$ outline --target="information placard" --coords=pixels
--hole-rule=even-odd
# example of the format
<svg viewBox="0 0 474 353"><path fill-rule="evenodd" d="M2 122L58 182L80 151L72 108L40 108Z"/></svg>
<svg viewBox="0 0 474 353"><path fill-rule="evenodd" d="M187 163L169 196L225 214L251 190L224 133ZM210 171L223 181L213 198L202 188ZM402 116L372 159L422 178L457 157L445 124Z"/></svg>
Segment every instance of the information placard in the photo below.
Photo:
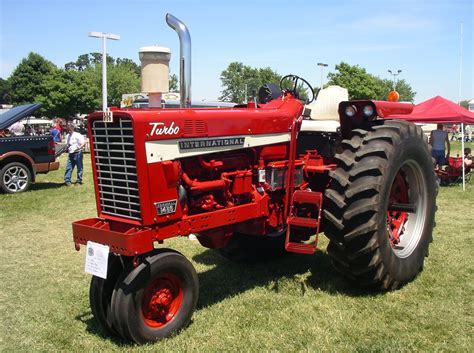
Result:
<svg viewBox="0 0 474 353"><path fill-rule="evenodd" d="M85 272L90 274L96 276L106 279L107 275L107 271L109 250L109 246L104 245L89 241L87 243L87 248L85 264Z"/></svg>

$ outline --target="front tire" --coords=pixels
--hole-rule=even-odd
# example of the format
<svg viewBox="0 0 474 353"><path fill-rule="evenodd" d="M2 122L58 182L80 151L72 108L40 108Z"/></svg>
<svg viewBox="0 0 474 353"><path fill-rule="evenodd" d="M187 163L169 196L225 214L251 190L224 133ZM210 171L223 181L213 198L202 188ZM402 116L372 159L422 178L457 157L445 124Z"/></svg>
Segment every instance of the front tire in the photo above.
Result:
<svg viewBox="0 0 474 353"><path fill-rule="evenodd" d="M198 278L193 266L182 254L166 249L160 249L142 258L139 265L127 274L123 274L116 285L112 299L112 306L114 325L123 337L130 339L137 343L145 343L155 341L172 336L189 323L197 303L199 289Z"/></svg>
<svg viewBox="0 0 474 353"><path fill-rule="evenodd" d="M23 192L29 189L32 180L31 173L29 169L25 164L18 162L13 162L4 166L0 171L0 186L5 193L11 194L16 193Z"/></svg>
<svg viewBox="0 0 474 353"><path fill-rule="evenodd" d="M95 276L92 277L90 285L89 296L91 311L98 322L105 332L113 336L117 336L118 334L115 328L114 329L111 311L111 304L112 294L115 286L126 265L129 261L111 253L110 252L108 261L107 278L105 279Z"/></svg>
<svg viewBox="0 0 474 353"><path fill-rule="evenodd" d="M325 194L326 199L324 215L328 225L325 231L330 240L327 251L333 260L334 267L344 275L358 284L384 290L395 289L412 280L423 268L424 258L427 254L434 224L436 190L436 181L429 147L424 138L422 129L411 123L399 121L377 121L365 129L357 129L352 132L350 139L343 141L344 152L336 155L337 169L329 174L333 180L330 187Z"/></svg>

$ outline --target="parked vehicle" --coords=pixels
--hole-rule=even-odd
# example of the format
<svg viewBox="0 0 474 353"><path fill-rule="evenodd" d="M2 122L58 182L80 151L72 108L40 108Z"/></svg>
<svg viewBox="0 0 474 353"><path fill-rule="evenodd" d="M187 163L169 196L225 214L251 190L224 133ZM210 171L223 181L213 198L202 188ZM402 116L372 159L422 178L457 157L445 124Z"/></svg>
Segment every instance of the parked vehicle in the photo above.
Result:
<svg viewBox="0 0 474 353"><path fill-rule="evenodd" d="M0 130L2 134L0 138L0 188L7 193L16 193L23 192L29 189L30 185L36 181L36 174L45 173L59 169L59 161L56 160L62 149L58 145L58 153L56 153L57 147L50 135L31 136L31 135L15 136L8 131L9 127L20 120L33 114L36 110L40 108L42 104L27 104L19 106L13 108L0 115Z"/></svg>
<svg viewBox="0 0 474 353"><path fill-rule="evenodd" d="M89 131L98 216L73 222L73 234L76 250L87 243L87 260L91 266L90 304L94 316L107 332L142 344L171 336L189 323L197 303L199 290L198 277L192 264L180 253L162 246L167 239L195 234L201 245L217 250L231 261L242 261L277 257L287 252L315 254L318 236L323 231L330 241L327 250L336 269L355 284L382 290L394 290L413 280L422 269L434 226L436 182L429 146L420 127L408 122L386 119L392 114L410 113L413 108L411 104L374 101L342 101L338 107L341 128L334 132L321 132L311 128L310 112L298 95L299 84L305 84L310 93L315 91L307 81L295 75L287 75L279 85L267 84L259 90L259 104L252 102L232 108L118 109L113 111L113 122L105 122L101 112L89 115ZM177 31L184 47L189 36L185 24L167 14L168 24ZM184 89L181 106L191 102L188 89ZM291 88L281 85L285 79L294 83ZM105 260L106 267L96 266L101 259ZM189 60L182 56L182 69Z"/></svg>

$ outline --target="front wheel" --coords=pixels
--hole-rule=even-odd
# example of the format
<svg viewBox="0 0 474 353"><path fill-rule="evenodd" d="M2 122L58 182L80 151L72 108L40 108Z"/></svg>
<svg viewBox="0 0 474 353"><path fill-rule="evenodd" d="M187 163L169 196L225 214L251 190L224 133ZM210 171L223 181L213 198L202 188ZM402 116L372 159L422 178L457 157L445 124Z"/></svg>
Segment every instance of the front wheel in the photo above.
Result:
<svg viewBox="0 0 474 353"><path fill-rule="evenodd" d="M111 300L113 291L118 279L126 266L129 262L127 258L122 258L111 253L109 254L108 263L107 278L105 279L96 276L92 276L89 293L90 306L93 314L97 321L107 334L115 336L119 335L113 326L111 311Z"/></svg>
<svg viewBox="0 0 474 353"><path fill-rule="evenodd" d="M324 215L329 224L325 232L330 239L327 252L332 256L334 267L344 275L358 284L385 290L395 289L410 281L422 270L424 261L432 235L436 205L436 181L429 147L424 138L422 130L413 124L399 121L377 121L365 129L357 129L352 132L350 139L343 141L344 151L335 156L338 168L330 174L333 180L331 186L325 193L326 199Z"/></svg>
<svg viewBox="0 0 474 353"><path fill-rule="evenodd" d="M29 187L32 179L30 170L25 164L18 162L13 162L4 166L0 171L0 186L4 192L12 194L26 191Z"/></svg>
<svg viewBox="0 0 474 353"><path fill-rule="evenodd" d="M113 324L124 337L132 340L137 343L144 343L156 341L173 335L188 324L196 306L199 288L198 277L192 264L180 253L166 249L160 249L142 258L139 265L127 274L123 274L116 285L112 299Z"/></svg>

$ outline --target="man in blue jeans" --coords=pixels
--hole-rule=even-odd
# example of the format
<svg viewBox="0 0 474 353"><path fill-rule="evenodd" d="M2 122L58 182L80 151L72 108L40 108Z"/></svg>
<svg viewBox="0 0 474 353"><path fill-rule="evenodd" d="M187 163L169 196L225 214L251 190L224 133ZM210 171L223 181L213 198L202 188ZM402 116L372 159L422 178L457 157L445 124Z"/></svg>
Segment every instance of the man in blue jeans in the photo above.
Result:
<svg viewBox="0 0 474 353"><path fill-rule="evenodd" d="M70 186L72 173L74 168L77 167L77 181L76 185L82 185L83 167L83 149L86 142L84 137L80 133L75 131L75 128L73 124L69 124L67 128L68 134L66 138L68 151L68 157L64 179L66 186Z"/></svg>
<svg viewBox="0 0 474 353"><path fill-rule="evenodd" d="M432 131L429 142L432 147L432 155L436 162L436 167L441 167L447 164L447 160L449 159L450 151L450 143L448 138L448 134L443 128L443 124L437 124L437 129ZM445 152L447 148L447 153Z"/></svg>

